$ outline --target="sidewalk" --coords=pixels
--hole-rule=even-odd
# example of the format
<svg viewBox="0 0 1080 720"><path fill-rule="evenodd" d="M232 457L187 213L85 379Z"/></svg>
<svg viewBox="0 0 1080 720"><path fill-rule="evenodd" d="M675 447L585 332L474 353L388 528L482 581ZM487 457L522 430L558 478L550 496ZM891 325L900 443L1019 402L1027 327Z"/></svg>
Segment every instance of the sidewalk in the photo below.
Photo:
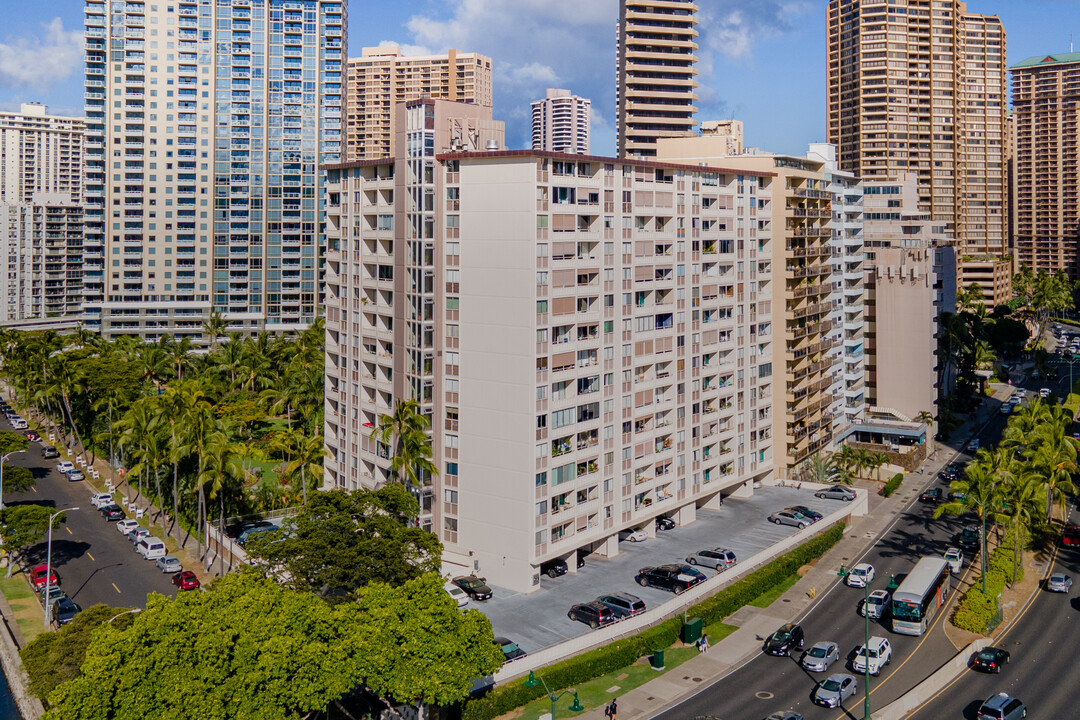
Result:
<svg viewBox="0 0 1080 720"><path fill-rule="evenodd" d="M722 622L740 628L704 654L699 654L682 663L678 673L668 673L633 690L621 694L616 687L610 695L618 697L619 717L624 720L655 717L683 699L714 683L758 654L764 641L777 627L801 617L822 594L838 581L836 570L842 565L848 565L878 541L883 531L920 490L926 479L954 460L960 451L938 444L936 454L889 498L883 498L871 490L869 514L855 520L839 543L815 563L806 574L777 601L763 609L747 605ZM952 434L953 443L963 449L969 440L998 410L985 404L978 413ZM577 716L586 720L605 720L603 703ZM1007 398L1012 392L1012 386L994 387L994 397Z"/></svg>

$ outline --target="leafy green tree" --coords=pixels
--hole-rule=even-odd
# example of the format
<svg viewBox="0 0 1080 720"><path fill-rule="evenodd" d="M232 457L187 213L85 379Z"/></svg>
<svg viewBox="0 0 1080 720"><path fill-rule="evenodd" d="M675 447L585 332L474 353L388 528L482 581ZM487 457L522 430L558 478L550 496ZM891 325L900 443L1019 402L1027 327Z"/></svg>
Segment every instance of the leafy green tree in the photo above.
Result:
<svg viewBox="0 0 1080 720"><path fill-rule="evenodd" d="M11 452L19 450L26 450L29 445L29 441L23 434L12 431L0 431L0 455L5 455Z"/></svg>
<svg viewBox="0 0 1080 720"><path fill-rule="evenodd" d="M337 490L315 494L298 515L285 521L281 530L258 535L247 544L247 553L269 576L286 578L285 582L294 589L318 592L344 590L350 592L372 583L385 583L398 586L427 572L437 572L440 566L442 546L436 535L417 528L414 520L419 510L417 500L399 484L391 483L377 490L359 490L352 492Z"/></svg>
<svg viewBox="0 0 1080 720"><path fill-rule="evenodd" d="M51 507L29 504L7 506L0 511L0 545L14 561L8 563L7 578L12 575L15 564L21 560L26 550L44 537L49 528L49 518L55 512ZM66 521L66 514L61 514L54 520L53 527L55 528Z"/></svg>
<svg viewBox="0 0 1080 720"><path fill-rule="evenodd" d="M379 584L359 591L359 602L331 606L309 593L295 592L249 571L220 578L209 592L183 594L175 599L151 594L146 608L125 631L107 624L92 635L81 674L52 692L47 720L143 720L148 717L175 720L254 718L273 720L315 717L357 690L366 688L389 704L420 703L448 705L466 698L473 679L494 672L502 663L501 651L493 644L489 621L478 611L461 612L441 588L441 579L433 573L396 588Z"/></svg>
<svg viewBox="0 0 1080 720"><path fill-rule="evenodd" d="M25 492L34 488L36 483L33 473L30 469L23 467L6 464L3 471L3 491L7 493L18 493Z"/></svg>
<svg viewBox="0 0 1080 720"><path fill-rule="evenodd" d="M983 447L978 451L974 460L966 466L963 477L951 483L951 490L963 497L940 505L934 510L934 519L940 518L944 514L958 515L973 511L979 519L981 530L981 555L983 592L985 593L987 550L987 523L993 519L994 514L1001 507L1002 497L1000 485L1008 482L1011 477L1012 467L1012 454L1010 450L999 447L992 453Z"/></svg>

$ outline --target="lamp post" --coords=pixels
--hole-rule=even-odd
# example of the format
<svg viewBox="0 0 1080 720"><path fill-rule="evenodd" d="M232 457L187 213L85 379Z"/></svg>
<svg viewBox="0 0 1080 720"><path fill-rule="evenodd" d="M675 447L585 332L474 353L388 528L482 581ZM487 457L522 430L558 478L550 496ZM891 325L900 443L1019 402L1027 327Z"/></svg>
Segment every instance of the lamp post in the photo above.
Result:
<svg viewBox="0 0 1080 720"><path fill-rule="evenodd" d="M122 616L129 614L138 614L143 610L140 608L135 608L117 614L110 618L105 624L110 624L116 619Z"/></svg>
<svg viewBox="0 0 1080 720"><path fill-rule="evenodd" d="M550 700L551 704L551 720L555 720L555 712L556 702L562 697L567 694L572 694L574 699L572 704L567 708L572 712L580 712L585 709L579 700L578 691L573 688L569 688L557 694L552 693L546 684L542 677L536 676L534 672L530 671L528 679L524 684L527 687L536 687L542 684L544 689Z"/></svg>
<svg viewBox="0 0 1080 720"><path fill-rule="evenodd" d="M863 720L872 720L870 700L870 669L869 642L870 634L868 609L869 587L869 583L864 576L864 602L863 606L864 624L864 643L863 648L866 653L864 668L864 711ZM840 578L846 580L851 573L842 566L837 574Z"/></svg>
<svg viewBox="0 0 1080 720"><path fill-rule="evenodd" d="M47 558L45 582L46 586L44 610L43 626L47 629L49 625L50 597L49 593L50 581L52 575L51 564L51 548L52 528L54 519L65 512L70 511L76 511L80 508L76 506L60 510L50 516L48 526Z"/></svg>
<svg viewBox="0 0 1080 720"><path fill-rule="evenodd" d="M25 449L21 450L14 450L0 457L0 509L5 508L2 500L3 486L3 464L11 455L19 453L26 453Z"/></svg>

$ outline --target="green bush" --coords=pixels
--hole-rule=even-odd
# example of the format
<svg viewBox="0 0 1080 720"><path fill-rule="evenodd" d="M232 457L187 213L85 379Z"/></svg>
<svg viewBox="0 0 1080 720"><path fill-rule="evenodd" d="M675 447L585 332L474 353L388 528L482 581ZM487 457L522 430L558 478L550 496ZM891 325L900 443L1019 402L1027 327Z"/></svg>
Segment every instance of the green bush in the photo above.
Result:
<svg viewBox="0 0 1080 720"><path fill-rule="evenodd" d="M953 617L953 624L960 629L981 634L985 632L990 621L997 612L997 598L996 594L983 594L980 587L976 586L971 588L959 602ZM990 589L988 585L988 593Z"/></svg>
<svg viewBox="0 0 1080 720"><path fill-rule="evenodd" d="M885 484L882 490L882 494L885 498L891 496L900 486L904 477L903 473L897 473Z"/></svg>
<svg viewBox="0 0 1080 720"><path fill-rule="evenodd" d="M1080 395L1074 392L1068 394L1063 406L1073 419L1075 419L1080 408Z"/></svg>
<svg viewBox="0 0 1080 720"><path fill-rule="evenodd" d="M699 603L688 608L687 615L702 618L704 626L727 617L763 593L786 579L804 565L822 556L843 537L844 523L838 523L826 531ZM553 691L579 684L633 664L640 658L656 650L668 648L677 641L682 622L682 618L672 618L632 636L545 667L542 676ZM490 720L526 704L544 695L542 688L524 686L525 678L520 678L496 687L485 695L468 700L462 711L462 720Z"/></svg>

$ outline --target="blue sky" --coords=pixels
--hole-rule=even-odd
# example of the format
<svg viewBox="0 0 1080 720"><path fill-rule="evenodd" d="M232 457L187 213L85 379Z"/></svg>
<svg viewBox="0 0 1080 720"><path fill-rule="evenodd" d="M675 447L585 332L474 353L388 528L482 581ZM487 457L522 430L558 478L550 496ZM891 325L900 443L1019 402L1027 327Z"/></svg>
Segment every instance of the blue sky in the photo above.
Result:
<svg viewBox="0 0 1080 720"><path fill-rule="evenodd" d="M352 0L349 9L349 54L358 55L361 47L393 41L415 51L455 48L492 55L495 65L495 116L507 123L509 147L527 146L529 101L543 96L545 87L564 87L592 99L594 108L593 153L603 155L614 154L614 47L618 0ZM809 142L824 140L825 0L699 0L701 39L699 120L736 118L744 121L747 143L778 152L803 154ZM0 0L0 110L16 109L21 101L45 102L52 111L82 115L81 0ZM1000 15L1007 31L1009 64L1034 55L1067 51L1074 30L1080 48L1080 0L968 0L968 11Z"/></svg>

